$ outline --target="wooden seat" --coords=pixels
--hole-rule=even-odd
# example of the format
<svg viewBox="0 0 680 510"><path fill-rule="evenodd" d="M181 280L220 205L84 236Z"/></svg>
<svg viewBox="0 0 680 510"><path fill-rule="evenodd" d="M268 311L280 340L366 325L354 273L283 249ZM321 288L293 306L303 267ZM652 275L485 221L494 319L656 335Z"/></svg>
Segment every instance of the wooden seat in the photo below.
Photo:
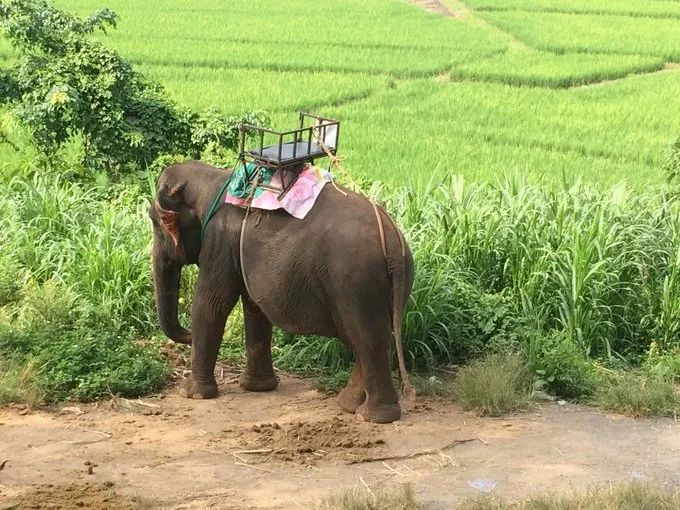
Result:
<svg viewBox="0 0 680 510"><path fill-rule="evenodd" d="M277 190L268 185L267 189L279 192L279 199L283 198L295 182L306 163L314 163L315 160L336 154L339 140L339 121L299 112L299 128L287 131L276 131L256 126L244 124L239 124L240 142L240 150L239 159L244 165L249 162L254 163L258 167L280 172L282 187ZM244 148L247 136L259 141L253 148Z"/></svg>
<svg viewBox="0 0 680 510"><path fill-rule="evenodd" d="M284 143L280 145L274 144L266 147L248 150L247 153L255 159L265 161L276 166L287 166L306 161L324 157L327 155L323 148L316 143L307 141L292 142Z"/></svg>

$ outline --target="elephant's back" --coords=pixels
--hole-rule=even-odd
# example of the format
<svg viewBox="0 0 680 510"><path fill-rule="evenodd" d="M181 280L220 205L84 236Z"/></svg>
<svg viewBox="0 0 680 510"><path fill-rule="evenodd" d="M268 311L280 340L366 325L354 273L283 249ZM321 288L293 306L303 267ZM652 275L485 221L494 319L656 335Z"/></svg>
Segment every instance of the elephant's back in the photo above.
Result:
<svg viewBox="0 0 680 510"><path fill-rule="evenodd" d="M250 219L245 238L244 266L253 297L273 323L295 333L312 333L327 336L338 336L337 328L339 309L358 306L375 309L375 314L388 312L391 283L381 245L378 223L372 206L368 199L348 190L342 190L346 196L328 183L319 196L315 205L304 219L298 220L282 211L259 211ZM385 221L386 241L392 246L398 245L396 234Z"/></svg>

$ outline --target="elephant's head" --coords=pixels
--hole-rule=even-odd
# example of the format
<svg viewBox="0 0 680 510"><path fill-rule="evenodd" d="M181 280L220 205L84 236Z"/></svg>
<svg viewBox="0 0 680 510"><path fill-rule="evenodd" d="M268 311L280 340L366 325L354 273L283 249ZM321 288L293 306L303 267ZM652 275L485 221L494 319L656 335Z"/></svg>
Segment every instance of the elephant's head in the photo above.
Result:
<svg viewBox="0 0 680 510"><path fill-rule="evenodd" d="M161 176L158 183L156 197L149 209L149 215L153 224L153 271L155 296L159 321L162 329L167 336L178 343L191 344L191 333L181 326L178 319L178 306L181 271L185 264L197 263L200 246L200 232L201 224L194 197L191 192L192 186L180 172L173 171L173 167L168 167Z"/></svg>

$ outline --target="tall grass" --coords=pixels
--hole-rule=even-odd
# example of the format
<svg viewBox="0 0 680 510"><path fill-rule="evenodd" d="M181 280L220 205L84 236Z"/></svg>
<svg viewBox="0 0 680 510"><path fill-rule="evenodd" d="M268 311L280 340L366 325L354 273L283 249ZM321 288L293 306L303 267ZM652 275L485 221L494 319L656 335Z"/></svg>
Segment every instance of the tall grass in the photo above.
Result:
<svg viewBox="0 0 680 510"><path fill-rule="evenodd" d="M642 191L622 184L606 191L579 184L554 188L529 184L524 178L507 176L494 185L467 182L460 178L451 178L420 193L409 191L393 193L375 185L370 193L385 202L402 227L414 253L417 276L404 318L405 343L410 365L431 368L442 362L458 362L486 351L520 347L526 350L530 367L553 370L563 391L576 394L593 390L588 368L582 362L589 357L607 360L622 356L637 356L647 351L653 343L662 351L678 345L680 314L677 306L680 236L680 202L661 191ZM283 341L284 353L296 353L301 363L311 351L314 362L333 367L345 365L349 357L345 350L303 339ZM553 356L569 357L569 367L551 367Z"/></svg>
<svg viewBox="0 0 680 510"><path fill-rule="evenodd" d="M376 183L368 192L387 204L404 230L415 257L416 279L404 318L405 345L410 366L425 368L468 359L490 350L525 348L534 370L549 370L554 356L573 359L570 369L560 368L560 382L567 392L591 385L582 360L589 358L638 357L653 347L663 353L680 344L680 201L664 193L620 185L604 191L579 184L554 188L532 184L519 177L506 177L494 185L472 183L455 176L420 193L412 190L390 191ZM0 350L22 353L25 360L38 359L58 383L47 388L49 395L92 397L113 388L133 393L157 386L163 371L153 345L137 340L157 333L149 261L150 233L140 186L113 186L104 182L87 187L58 178L37 177L30 179L14 178L0 188L0 227L5 234L0 242ZM275 356L279 365L303 369L347 367L352 355L338 342L278 334ZM239 320L231 320L231 344L241 341ZM190 309L190 284L182 291L182 313ZM117 372L109 363L130 356ZM46 353L65 358L46 360ZM186 284L196 275L188 272ZM226 351L241 352L227 345Z"/></svg>
<svg viewBox="0 0 680 510"><path fill-rule="evenodd" d="M71 397L89 399L112 393L135 395L159 389L168 370L155 342L143 339L157 332L150 273L149 231L139 187L108 186L105 182L75 184L62 177L35 176L31 178L14 177L8 182L0 183L0 229L3 233L0 243L0 357L6 358L6 375L0 385L0 402L17 400L35 404L42 400L53 401Z"/></svg>

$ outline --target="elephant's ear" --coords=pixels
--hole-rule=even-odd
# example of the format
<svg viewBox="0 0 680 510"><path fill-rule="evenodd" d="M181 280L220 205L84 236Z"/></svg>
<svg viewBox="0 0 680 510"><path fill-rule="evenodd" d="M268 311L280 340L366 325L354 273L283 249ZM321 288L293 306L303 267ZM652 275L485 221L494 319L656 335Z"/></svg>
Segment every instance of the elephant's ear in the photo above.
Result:
<svg viewBox="0 0 680 510"><path fill-rule="evenodd" d="M186 185L181 184L170 188L166 185L159 191L157 199L154 205L159 217L161 226L163 230L172 240L176 254L180 254L179 231L180 212L172 209L178 208L181 200L181 193Z"/></svg>

